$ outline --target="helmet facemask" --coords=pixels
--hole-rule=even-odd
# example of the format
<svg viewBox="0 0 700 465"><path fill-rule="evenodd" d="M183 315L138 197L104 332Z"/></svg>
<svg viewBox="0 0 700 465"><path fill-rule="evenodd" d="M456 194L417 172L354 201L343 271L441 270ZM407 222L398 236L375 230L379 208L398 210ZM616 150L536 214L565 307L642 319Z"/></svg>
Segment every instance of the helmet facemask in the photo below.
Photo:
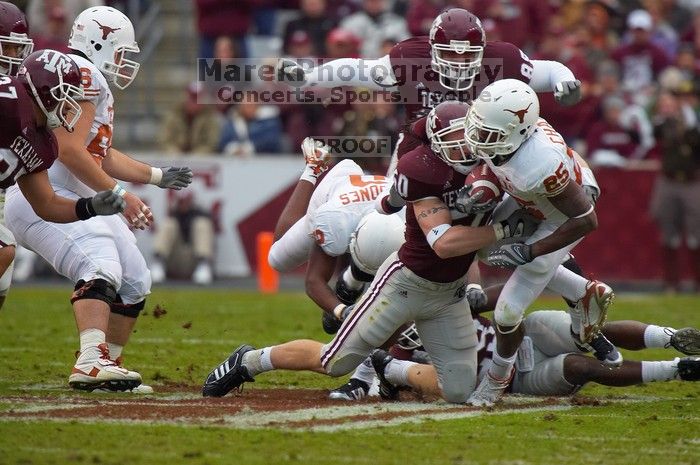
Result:
<svg viewBox="0 0 700 465"><path fill-rule="evenodd" d="M118 88L122 90L129 86L135 78L140 68L140 64L126 57L140 52L138 45L124 45L115 49L114 57L114 61L105 61L102 63L101 70L110 81Z"/></svg>
<svg viewBox="0 0 700 465"><path fill-rule="evenodd" d="M405 350L414 350L419 348L422 346L422 342L418 333L415 323L411 323L398 337L396 342L399 347Z"/></svg>
<svg viewBox="0 0 700 465"><path fill-rule="evenodd" d="M431 142L431 148L434 152L438 153L443 160L459 172L466 171L463 175L469 172L477 160L470 151L465 140L464 131L466 118L459 118L450 121L450 125L435 132L430 131L429 135Z"/></svg>
<svg viewBox="0 0 700 465"><path fill-rule="evenodd" d="M9 36L0 36L0 75L9 75L11 76L16 74L22 62L28 55L32 53L34 45L32 39L25 34L20 34L12 32ZM15 51L14 56L9 56L7 53L11 46Z"/></svg>
<svg viewBox="0 0 700 465"><path fill-rule="evenodd" d="M448 89L458 91L463 91L471 88L477 75L479 74L482 62L484 50L483 46L470 46L468 41L463 41L451 40L449 45L437 43L431 44L431 66L434 71L438 73L440 82L442 86ZM446 59L443 52L453 52L464 56L465 60L458 61L451 57Z"/></svg>
<svg viewBox="0 0 700 465"><path fill-rule="evenodd" d="M476 109L472 106L467 114L466 121L465 137L467 146L477 158L484 159L492 159L498 156L507 155L515 151L519 147L520 143L516 146L511 140L512 131L516 128L516 124L509 124L504 128L492 127L485 124L484 120L478 113ZM525 135L520 142L525 139Z"/></svg>

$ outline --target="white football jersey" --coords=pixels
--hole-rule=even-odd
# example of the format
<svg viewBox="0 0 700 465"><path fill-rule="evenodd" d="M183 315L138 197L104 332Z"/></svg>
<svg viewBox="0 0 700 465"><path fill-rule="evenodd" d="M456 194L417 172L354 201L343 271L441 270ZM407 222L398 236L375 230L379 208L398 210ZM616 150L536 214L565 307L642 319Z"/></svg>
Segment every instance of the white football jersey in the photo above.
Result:
<svg viewBox="0 0 700 465"><path fill-rule="evenodd" d="M86 148L92 155L96 163L100 165L112 143L114 98L106 79L94 64L84 57L74 54L68 55L76 62L81 72L81 83L85 96L83 100L92 102L95 106L95 116L85 143ZM57 159L48 172L51 183L55 188L63 188L84 197L94 195L94 191L84 184L64 165Z"/></svg>
<svg viewBox="0 0 700 465"><path fill-rule="evenodd" d="M537 124L537 130L523 143L509 160L497 167L491 159L485 161L498 177L505 190L524 208L534 216L547 222L562 223L568 219L547 199L561 193L571 180L583 185L582 169L576 159L576 153L566 145L562 136L553 129L546 120L540 118Z"/></svg>
<svg viewBox="0 0 700 465"><path fill-rule="evenodd" d="M309 232L325 253L331 256L338 256L348 252L351 236L362 218L375 209L375 199L389 188L391 181L383 176L363 175L360 166L349 160L343 160L330 171L317 187L311 200L306 215Z"/></svg>

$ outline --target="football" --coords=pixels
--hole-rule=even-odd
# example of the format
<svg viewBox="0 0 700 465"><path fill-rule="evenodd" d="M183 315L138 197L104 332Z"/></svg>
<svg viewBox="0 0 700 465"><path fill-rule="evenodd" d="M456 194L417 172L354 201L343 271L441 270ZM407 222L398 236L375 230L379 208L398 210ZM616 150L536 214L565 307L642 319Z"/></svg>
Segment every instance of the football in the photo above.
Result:
<svg viewBox="0 0 700 465"><path fill-rule="evenodd" d="M472 185L470 192L471 197L483 191L482 197L478 201L479 204L484 204L494 200L498 201L502 200L504 192L497 176L486 164L481 164L469 173L465 181L465 185Z"/></svg>

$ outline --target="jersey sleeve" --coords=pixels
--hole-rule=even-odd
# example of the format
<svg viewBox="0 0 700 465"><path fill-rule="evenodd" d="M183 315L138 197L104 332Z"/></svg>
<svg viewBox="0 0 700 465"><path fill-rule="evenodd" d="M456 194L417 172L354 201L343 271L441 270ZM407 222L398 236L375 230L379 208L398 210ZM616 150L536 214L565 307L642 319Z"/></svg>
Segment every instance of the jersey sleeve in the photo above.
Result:
<svg viewBox="0 0 700 465"><path fill-rule="evenodd" d="M353 212L348 209L341 208L331 203L326 203L320 207L310 218L310 224L311 233L316 243L327 255L335 257L345 254L348 250L351 236L359 220Z"/></svg>
<svg viewBox="0 0 700 465"><path fill-rule="evenodd" d="M399 161L394 179L394 184L399 195L406 201L416 201L432 197L442 198L444 187L451 174L451 169L423 146L419 147L405 154Z"/></svg>
<svg viewBox="0 0 700 465"><path fill-rule="evenodd" d="M78 101L89 101L96 105L97 105L101 90L101 86L99 78L93 74L95 71L88 67L80 67L81 77L81 85L84 95L85 96Z"/></svg>

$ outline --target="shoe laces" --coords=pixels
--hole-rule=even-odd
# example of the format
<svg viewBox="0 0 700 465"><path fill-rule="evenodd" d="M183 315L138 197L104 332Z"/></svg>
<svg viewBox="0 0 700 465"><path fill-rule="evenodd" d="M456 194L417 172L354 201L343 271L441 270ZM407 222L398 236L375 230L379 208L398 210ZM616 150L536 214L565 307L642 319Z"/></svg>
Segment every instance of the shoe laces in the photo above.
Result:
<svg viewBox="0 0 700 465"><path fill-rule="evenodd" d="M116 363L110 358L108 345L106 343L102 343L97 346L97 348L100 352L100 359L107 361L111 364L116 366Z"/></svg>
<svg viewBox="0 0 700 465"><path fill-rule="evenodd" d="M672 339L675 334L676 331L671 328L667 327L664 327L663 330L664 333L669 336L669 340L664 345L664 349L669 349L672 345Z"/></svg>

